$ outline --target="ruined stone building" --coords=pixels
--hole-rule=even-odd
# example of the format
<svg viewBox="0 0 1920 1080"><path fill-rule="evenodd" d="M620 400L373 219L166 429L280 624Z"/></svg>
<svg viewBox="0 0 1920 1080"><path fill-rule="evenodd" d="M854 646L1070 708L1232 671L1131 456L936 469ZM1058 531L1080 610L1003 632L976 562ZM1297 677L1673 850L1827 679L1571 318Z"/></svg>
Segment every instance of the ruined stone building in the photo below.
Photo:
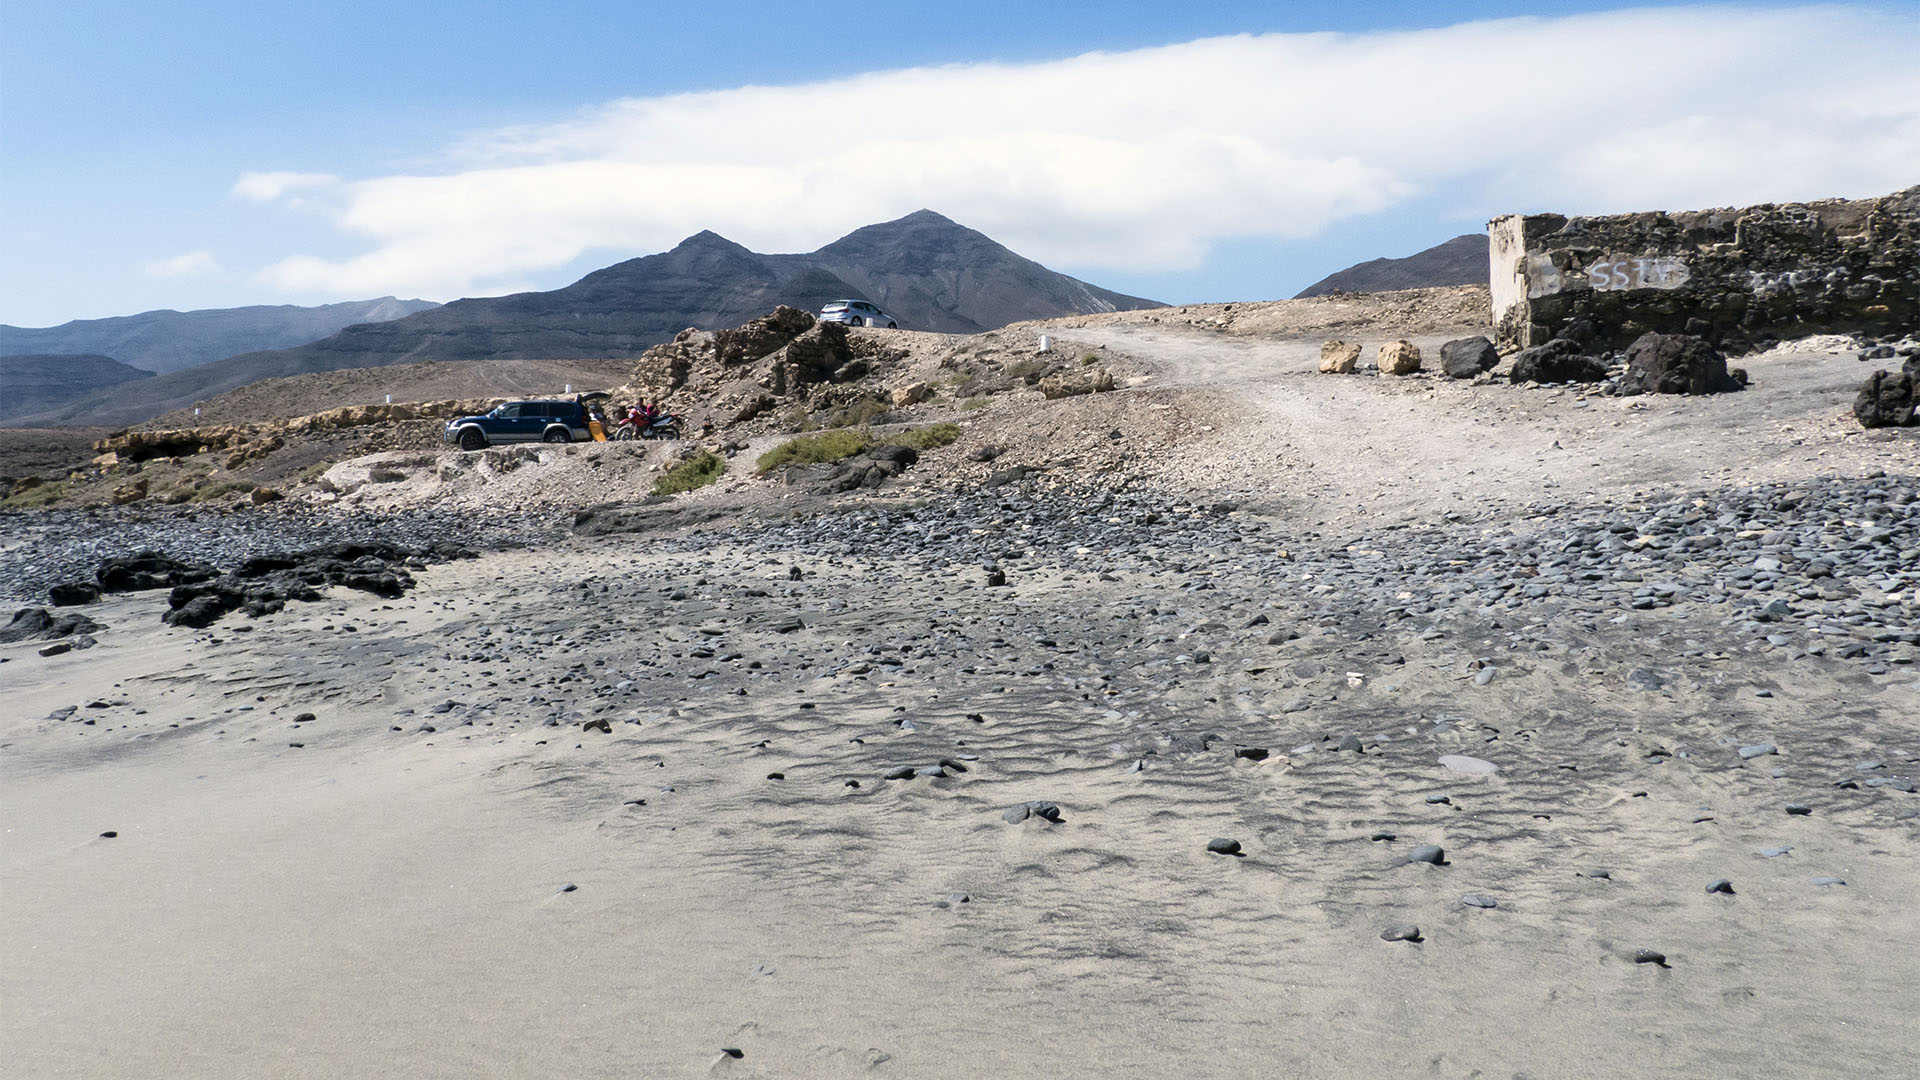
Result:
<svg viewBox="0 0 1920 1080"><path fill-rule="evenodd" d="M1622 347L1646 331L1697 334L1730 351L1822 332L1888 333L1920 328L1920 185L1871 200L1831 200L1678 213L1652 212L1600 217L1568 217L1556 214L1506 215L1490 221L1491 294L1498 344L1504 349L1531 346L1571 332L1596 349Z"/></svg>

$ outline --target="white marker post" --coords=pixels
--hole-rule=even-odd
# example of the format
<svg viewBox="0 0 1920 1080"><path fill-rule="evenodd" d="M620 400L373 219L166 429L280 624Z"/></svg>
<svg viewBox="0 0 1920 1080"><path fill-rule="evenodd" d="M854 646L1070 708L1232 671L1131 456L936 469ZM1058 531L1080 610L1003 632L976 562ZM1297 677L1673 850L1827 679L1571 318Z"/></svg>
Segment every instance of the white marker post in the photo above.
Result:
<svg viewBox="0 0 1920 1080"><path fill-rule="evenodd" d="M1039 353L1051 353L1051 339L1049 335L1042 334L1039 338Z"/></svg>

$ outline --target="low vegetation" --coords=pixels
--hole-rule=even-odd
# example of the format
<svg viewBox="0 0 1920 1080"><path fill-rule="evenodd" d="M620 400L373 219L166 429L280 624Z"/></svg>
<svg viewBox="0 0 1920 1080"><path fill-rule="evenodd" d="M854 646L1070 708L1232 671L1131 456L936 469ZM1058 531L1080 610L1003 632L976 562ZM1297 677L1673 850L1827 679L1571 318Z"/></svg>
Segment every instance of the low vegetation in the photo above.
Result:
<svg viewBox="0 0 1920 1080"><path fill-rule="evenodd" d="M675 495L694 490L712 484L722 476L726 470L725 458L702 449L693 456L673 466L656 481L652 490L654 495Z"/></svg>
<svg viewBox="0 0 1920 1080"><path fill-rule="evenodd" d="M55 480L17 491L0 503L0 507L8 509L29 509L49 506L61 500L67 494L70 484L65 480Z"/></svg>
<svg viewBox="0 0 1920 1080"><path fill-rule="evenodd" d="M199 502L210 501L232 496L249 494L256 485L247 480L228 480L203 485L193 490L192 501Z"/></svg>
<svg viewBox="0 0 1920 1080"><path fill-rule="evenodd" d="M765 474L786 466L836 463L860 453L875 445L898 444L923 452L952 444L960 437L960 427L950 422L943 422L877 437L871 430L834 429L790 440L761 455L757 463L758 473Z"/></svg>
<svg viewBox="0 0 1920 1080"><path fill-rule="evenodd" d="M959 439L960 431L957 425L950 422L945 422L908 430L883 440L888 443L904 445L921 452L949 445Z"/></svg>
<svg viewBox="0 0 1920 1080"><path fill-rule="evenodd" d="M761 455L757 462L758 471L763 474L782 467L809 464L834 463L855 455L871 446L874 440L871 432L862 430L837 429L790 440Z"/></svg>
<svg viewBox="0 0 1920 1080"><path fill-rule="evenodd" d="M830 429L846 428L867 425L883 417L891 408L890 402L874 395L859 399L822 417L821 426Z"/></svg>

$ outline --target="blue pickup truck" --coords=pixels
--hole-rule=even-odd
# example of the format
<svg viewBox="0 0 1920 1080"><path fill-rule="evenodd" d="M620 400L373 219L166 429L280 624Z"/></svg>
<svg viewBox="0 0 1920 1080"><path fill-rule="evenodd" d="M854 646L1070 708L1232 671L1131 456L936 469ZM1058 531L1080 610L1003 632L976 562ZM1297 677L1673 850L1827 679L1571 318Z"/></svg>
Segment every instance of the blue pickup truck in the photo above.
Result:
<svg viewBox="0 0 1920 1080"><path fill-rule="evenodd" d="M483 415L457 417L447 422L442 441L468 451L477 450L496 444L522 442L563 443L593 439L586 406L579 401L561 400L527 400L505 402Z"/></svg>

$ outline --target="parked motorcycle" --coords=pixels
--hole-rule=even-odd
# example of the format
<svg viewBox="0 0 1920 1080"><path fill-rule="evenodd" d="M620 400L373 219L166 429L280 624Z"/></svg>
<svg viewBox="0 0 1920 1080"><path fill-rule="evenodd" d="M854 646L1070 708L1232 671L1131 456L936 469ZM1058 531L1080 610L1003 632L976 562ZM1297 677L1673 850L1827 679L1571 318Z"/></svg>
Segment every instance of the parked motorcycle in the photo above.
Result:
<svg viewBox="0 0 1920 1080"><path fill-rule="evenodd" d="M684 431L684 418L677 414L661 413L646 422L630 415L617 426L612 437L616 441L628 441L636 439L680 439Z"/></svg>

